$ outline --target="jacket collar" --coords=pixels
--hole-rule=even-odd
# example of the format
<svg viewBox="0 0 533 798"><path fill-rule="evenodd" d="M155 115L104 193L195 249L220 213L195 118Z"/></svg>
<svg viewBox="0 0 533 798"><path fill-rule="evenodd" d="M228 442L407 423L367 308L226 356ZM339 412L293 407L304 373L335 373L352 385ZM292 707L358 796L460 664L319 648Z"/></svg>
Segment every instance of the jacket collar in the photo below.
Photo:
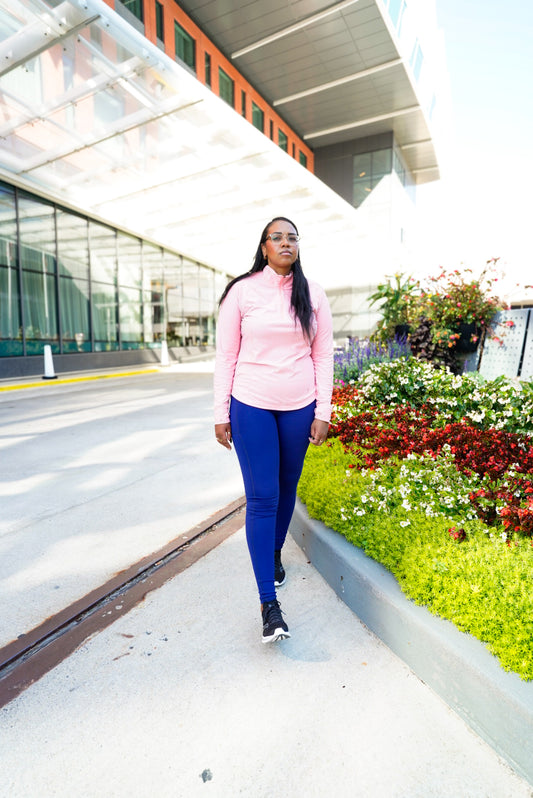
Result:
<svg viewBox="0 0 533 798"><path fill-rule="evenodd" d="M269 284L281 286L284 289L292 289L293 277L292 269L287 276L276 273L267 263L262 272L264 278Z"/></svg>

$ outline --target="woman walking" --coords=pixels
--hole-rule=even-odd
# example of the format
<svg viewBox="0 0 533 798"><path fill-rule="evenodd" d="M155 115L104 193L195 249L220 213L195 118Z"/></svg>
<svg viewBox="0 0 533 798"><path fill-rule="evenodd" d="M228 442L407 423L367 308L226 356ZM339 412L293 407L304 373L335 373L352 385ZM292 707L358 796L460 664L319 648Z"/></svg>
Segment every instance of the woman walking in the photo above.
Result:
<svg viewBox="0 0 533 798"><path fill-rule="evenodd" d="M246 497L246 537L260 599L265 643L291 637L277 600L276 588L284 584L286 577L281 560L281 552L295 505L296 491L309 441L318 447L325 441L330 420L333 371L333 345L331 313L325 293L319 285L306 279L300 263L298 230L286 217L275 217L263 230L252 268L229 283L221 297L217 333L215 376L215 433L217 442L229 449L234 442L243 477Z"/></svg>

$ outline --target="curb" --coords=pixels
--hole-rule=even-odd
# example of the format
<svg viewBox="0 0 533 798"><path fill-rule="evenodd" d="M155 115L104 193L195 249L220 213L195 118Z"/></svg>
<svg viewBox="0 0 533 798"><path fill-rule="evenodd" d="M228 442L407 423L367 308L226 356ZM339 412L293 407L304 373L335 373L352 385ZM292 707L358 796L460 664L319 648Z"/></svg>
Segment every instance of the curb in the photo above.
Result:
<svg viewBox="0 0 533 798"><path fill-rule="evenodd" d="M321 522L310 518L304 505L298 499L289 532L336 593L370 630L410 667L417 676L430 687L523 778L533 785L533 683L521 680L517 674L504 671L482 643L470 635L459 631L452 623L434 615L406 598L393 575L382 566Z"/></svg>
<svg viewBox="0 0 533 798"><path fill-rule="evenodd" d="M157 373L162 370L159 368L148 368L146 369L126 371L84 375L72 377L58 378L51 382L36 381L30 382L19 382L6 385L0 385L0 392L28 389L31 388L39 388L48 385L54 386L73 383L115 378L135 376L143 374L150 374Z"/></svg>

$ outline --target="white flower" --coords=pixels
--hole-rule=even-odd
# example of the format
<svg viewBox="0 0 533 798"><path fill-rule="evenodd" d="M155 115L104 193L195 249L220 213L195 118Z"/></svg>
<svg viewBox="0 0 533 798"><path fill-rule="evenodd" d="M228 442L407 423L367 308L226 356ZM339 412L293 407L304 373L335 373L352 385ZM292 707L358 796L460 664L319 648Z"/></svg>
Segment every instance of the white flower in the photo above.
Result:
<svg viewBox="0 0 533 798"><path fill-rule="evenodd" d="M400 521L400 526L405 528L406 527L411 524L410 520L403 520L405 521Z"/></svg>

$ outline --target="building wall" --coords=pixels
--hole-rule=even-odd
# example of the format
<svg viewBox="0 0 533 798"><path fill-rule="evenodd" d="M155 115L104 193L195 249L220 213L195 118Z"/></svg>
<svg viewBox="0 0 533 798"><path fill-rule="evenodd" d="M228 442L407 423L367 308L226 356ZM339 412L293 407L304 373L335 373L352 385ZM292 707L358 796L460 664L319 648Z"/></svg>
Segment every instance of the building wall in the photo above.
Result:
<svg viewBox="0 0 533 798"><path fill-rule="evenodd" d="M169 57L176 59L174 31L175 21L195 40L196 58L196 67L194 72L198 80L205 85L209 85L206 80L205 63L207 53L211 59L211 89L219 95L219 66L233 80L235 89L234 94L234 109L252 124L252 101L264 112L264 133L276 143L280 143L280 133L287 137L287 153L310 171L314 172L314 155L310 148L254 88L224 55L179 6L176 0L135 0L142 5L142 22L138 21L128 8L128 0L124 3L119 0L103 0L112 8L133 24L153 43L160 46ZM162 41L158 39L156 28L156 1L163 7L164 37ZM241 107L244 93L245 107Z"/></svg>
<svg viewBox="0 0 533 798"><path fill-rule="evenodd" d="M363 302L372 291L369 281L369 274L377 281L385 275L397 271L403 264L408 270L411 258L410 243L410 232L413 228L415 209L414 197L415 183L395 143L393 133L389 132L374 136L356 139L315 149L315 175L358 209L358 222L356 238L356 249L344 254L335 268L333 288L338 292L344 290L349 294L353 286ZM375 314L365 314L360 306L350 322L343 310L344 319L338 331L340 336L345 327L349 335L368 334L375 322ZM366 295L360 293L365 285L368 289Z"/></svg>

